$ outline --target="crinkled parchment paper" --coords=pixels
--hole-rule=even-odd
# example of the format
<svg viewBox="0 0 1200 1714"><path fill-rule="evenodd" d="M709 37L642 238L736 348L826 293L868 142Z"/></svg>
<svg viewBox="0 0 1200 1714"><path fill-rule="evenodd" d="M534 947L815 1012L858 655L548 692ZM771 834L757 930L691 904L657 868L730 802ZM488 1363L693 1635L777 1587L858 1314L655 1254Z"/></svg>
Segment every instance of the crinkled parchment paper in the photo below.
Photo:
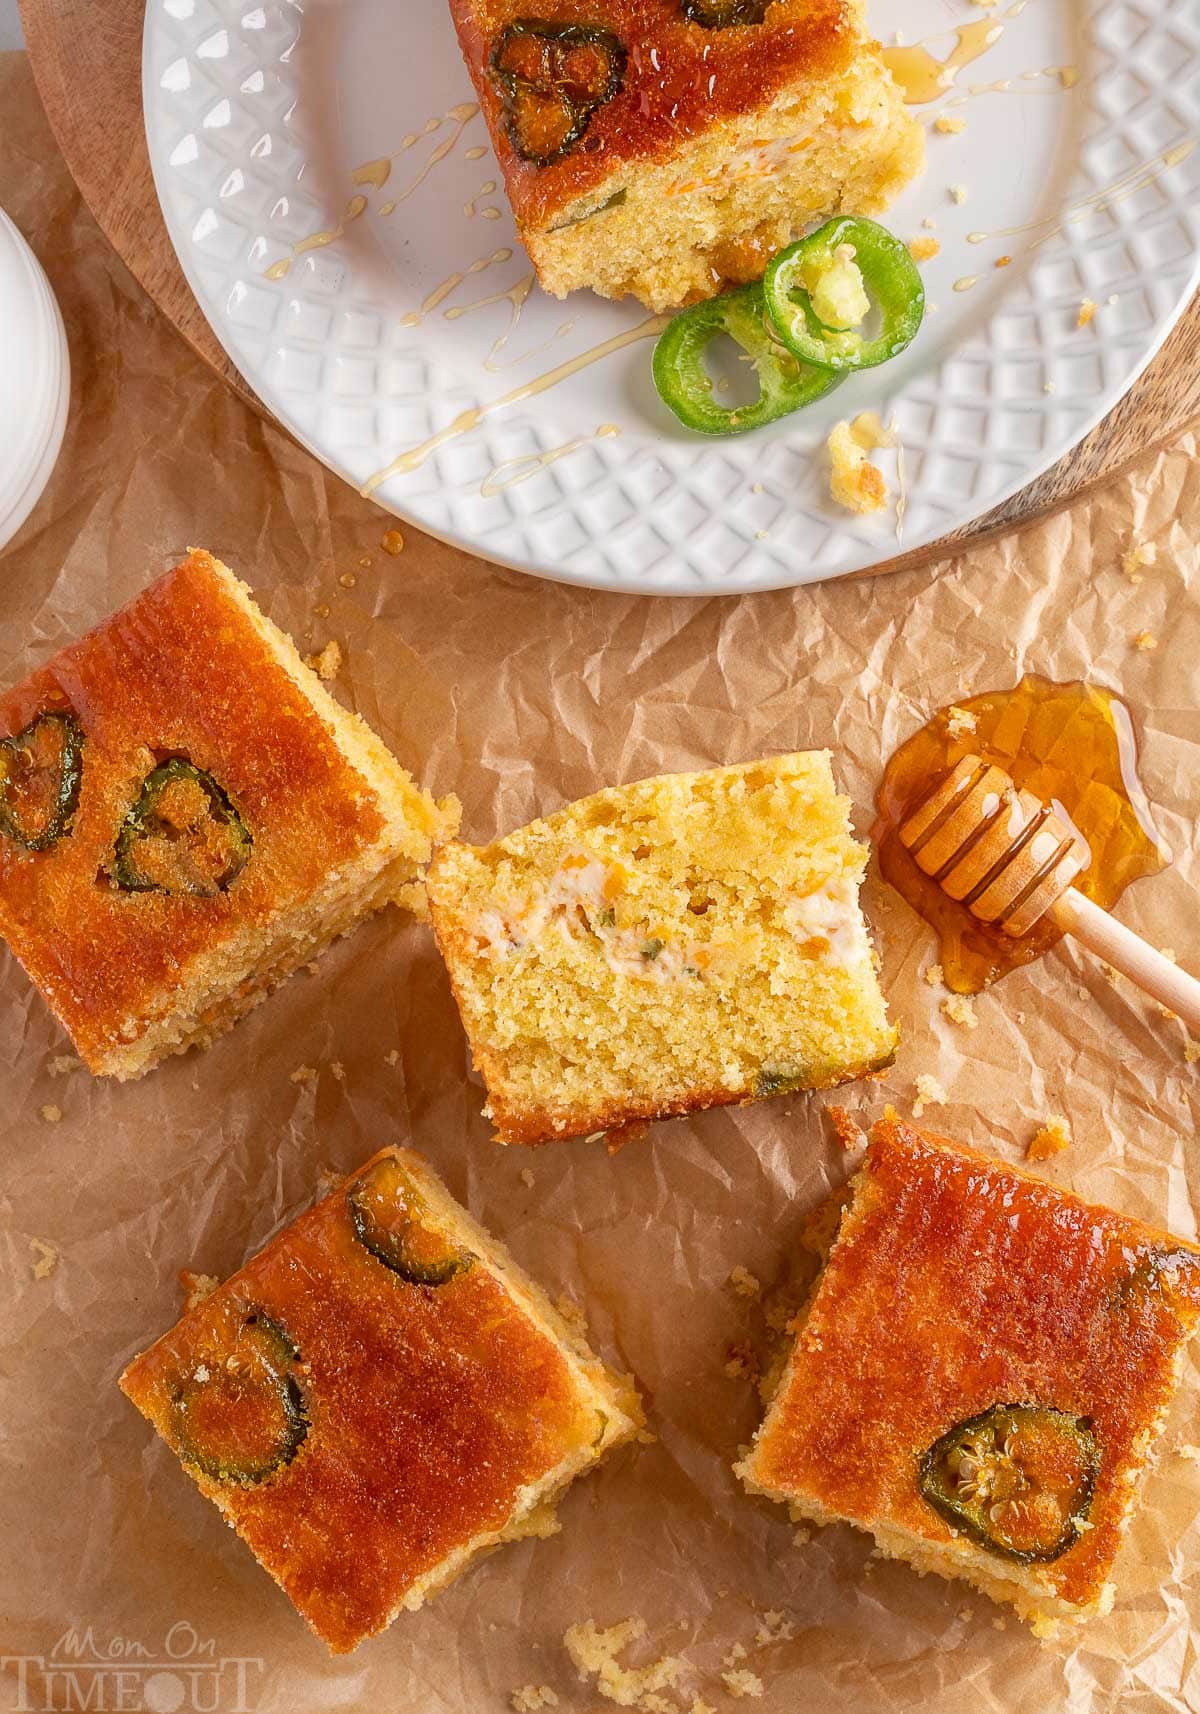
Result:
<svg viewBox="0 0 1200 1714"><path fill-rule="evenodd" d="M665 1124L612 1159L598 1143L504 1151L491 1142L445 977L426 926L389 912L341 944L213 1048L123 1087L90 1080L12 960L0 955L0 1255L5 1273L0 1328L0 1704L15 1706L488 1714L524 1684L547 1685L570 1714L604 1706L572 1670L559 1640L571 1622L645 1617L649 1650L691 1660L690 1693L731 1714L722 1661L740 1643L768 1711L1174 1710L1200 1707L1200 1466L1177 1449L1200 1438L1197 1368L1191 1363L1119 1570L1117 1610L1075 1638L1045 1645L979 1595L874 1559L865 1537L836 1527L799 1546L784 1511L742 1494L729 1468L759 1415L752 1384L726 1371L731 1346L761 1341L762 1308L725 1285L736 1263L770 1284L782 1275L802 1217L849 1169L816 1097ZM938 568L743 600L659 601L575 592L487 566L409 531L402 554L381 549L390 521L232 397L159 319L81 208L38 109L23 59L0 61L0 196L45 261L66 315L76 386L65 450L48 493L0 563L0 682L9 683L138 590L196 542L224 556L307 651L336 638L346 659L333 687L435 791L461 794L466 835L484 839L606 782L826 744L864 831L881 762L933 706L1037 672L1102 681L1126 697L1141 727L1145 778L1176 864L1126 895L1123 918L1200 969L1196 819L1200 736L1200 466L1183 440L1067 513ZM417 1147L541 1280L581 1302L603 1351L639 1377L658 1443L629 1449L567 1496L557 1538L509 1547L352 1657L333 1663L115 1388L120 1366L177 1317L181 1266L226 1274L310 1198L325 1163L345 1170L391 1139ZM1200 1193L1196 1065L1185 1062L1183 1030L1084 955L1058 952L979 998L975 1030L951 1024L921 972L936 954L929 931L872 876L865 892L903 1045L886 1083L854 1085L840 1097L865 1121L891 1099L907 1111L918 1071L937 1077L950 1100L926 1119L1014 1161L1049 1111L1069 1114L1075 1144L1041 1171L1090 1196L1194 1238ZM1134 536L1158 547L1136 586L1119 563ZM784 1615L785 1640L755 1643L765 1609Z"/></svg>

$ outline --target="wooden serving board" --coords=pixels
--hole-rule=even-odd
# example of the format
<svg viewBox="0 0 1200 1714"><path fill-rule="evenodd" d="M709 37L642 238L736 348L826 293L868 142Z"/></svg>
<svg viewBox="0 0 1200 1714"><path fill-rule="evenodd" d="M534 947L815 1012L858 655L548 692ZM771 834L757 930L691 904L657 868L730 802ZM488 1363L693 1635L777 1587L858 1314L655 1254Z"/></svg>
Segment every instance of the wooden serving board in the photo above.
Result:
<svg viewBox="0 0 1200 1714"><path fill-rule="evenodd" d="M225 353L187 285L170 242L157 201L145 142L141 98L141 52L144 0L18 0L35 78L53 131L86 202L110 241L154 302L202 357L255 409L266 411ZM1146 371L1109 415L1067 455L1007 502L942 541L886 561L861 576L939 558L1067 504L1091 486L1113 476L1144 451L1166 442L1200 416L1200 297L1198 293Z"/></svg>

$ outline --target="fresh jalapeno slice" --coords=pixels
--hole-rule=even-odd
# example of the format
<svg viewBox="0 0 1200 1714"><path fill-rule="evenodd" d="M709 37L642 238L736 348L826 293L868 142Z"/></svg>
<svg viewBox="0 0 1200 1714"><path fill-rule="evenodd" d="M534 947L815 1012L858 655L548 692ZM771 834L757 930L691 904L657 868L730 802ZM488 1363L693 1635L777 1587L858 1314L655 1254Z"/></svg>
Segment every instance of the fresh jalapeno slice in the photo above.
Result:
<svg viewBox="0 0 1200 1714"><path fill-rule="evenodd" d="M385 1155L356 1180L346 1195L355 1238L378 1260L410 1284L439 1287L470 1267L474 1259L470 1253L450 1243L443 1235L421 1221L426 1207L413 1181L393 1158Z"/></svg>
<svg viewBox="0 0 1200 1714"><path fill-rule="evenodd" d="M761 23L772 0L682 0L681 10L687 19L709 29L718 29L742 25L754 25Z"/></svg>
<svg viewBox="0 0 1200 1714"><path fill-rule="evenodd" d="M561 159L582 137L595 110L613 97L620 88L627 54L618 38L606 29L580 24L565 24L536 19L518 19L505 26L494 43L490 62L492 76L500 91L509 136L519 157L540 167Z"/></svg>
<svg viewBox="0 0 1200 1714"><path fill-rule="evenodd" d="M307 1435L309 1423L304 1397L294 1371L299 1361L298 1350L281 1325L267 1314L251 1309L238 1316L209 1352L175 1385L171 1401L172 1425L179 1456L215 1481L251 1486L260 1483L292 1460Z"/></svg>
<svg viewBox="0 0 1200 1714"><path fill-rule="evenodd" d="M762 287L768 312L783 344L803 361L838 372L875 367L902 352L915 337L924 316L924 286L907 247L878 223L861 217L839 217L777 254L767 267ZM866 337L859 328L873 304L881 322L874 336Z"/></svg>
<svg viewBox="0 0 1200 1714"><path fill-rule="evenodd" d="M153 891L210 897L227 889L242 870L250 854L252 838L242 818L214 776L183 758L174 758L155 767L144 779L138 798L125 817L117 836L113 876L118 887L127 891Z"/></svg>
<svg viewBox="0 0 1200 1714"><path fill-rule="evenodd" d="M78 802L82 776L83 729L72 713L53 709L39 715L20 732L0 740L0 832L27 850L38 852L48 850L69 831Z"/></svg>
<svg viewBox="0 0 1200 1714"><path fill-rule="evenodd" d="M814 368L799 361L778 342L766 317L761 284L755 282L685 309L674 317L656 343L653 356L653 376L660 398L684 425L705 434L724 435L747 431L779 419L825 395L842 378L827 368ZM721 334L729 335L750 360L759 381L760 396L748 405L723 407L712 398L713 384L703 362L707 347Z"/></svg>
<svg viewBox="0 0 1200 1714"><path fill-rule="evenodd" d="M919 1488L924 1499L954 1527L997 1556L1020 1562L1046 1562L1056 1559L1076 1541L1086 1522L1099 1465L1097 1442L1089 1420L1048 1406L1004 1403L955 1425L926 1451L920 1463Z"/></svg>

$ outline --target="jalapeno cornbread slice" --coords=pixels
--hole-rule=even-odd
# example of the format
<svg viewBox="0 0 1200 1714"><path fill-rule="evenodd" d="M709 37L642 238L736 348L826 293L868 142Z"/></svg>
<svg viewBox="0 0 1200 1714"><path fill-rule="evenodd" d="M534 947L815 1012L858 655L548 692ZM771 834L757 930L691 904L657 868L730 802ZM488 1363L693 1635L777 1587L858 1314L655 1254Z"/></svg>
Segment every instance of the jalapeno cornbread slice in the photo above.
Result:
<svg viewBox="0 0 1200 1714"><path fill-rule="evenodd" d="M620 1129L649 1119L841 1082L888 1064L895 1047L857 894L867 854L850 836L848 801L836 793L828 753L811 751L697 773L668 775L602 791L482 848L455 841L440 847L426 877L432 918L500 1142L533 1143Z"/></svg>
<svg viewBox="0 0 1200 1714"><path fill-rule="evenodd" d="M436 840L456 830L457 803L437 803L416 785L375 734L331 697L282 631L265 618L234 574L208 553L196 551L132 603L0 698L0 931L94 1073L125 1079L140 1075L166 1055L209 1042L288 974L391 899L424 909L419 876Z"/></svg>
<svg viewBox="0 0 1200 1714"><path fill-rule="evenodd" d="M923 132L909 114L865 22L862 0L550 0L526 6L514 0L449 0L462 49L488 123L520 235L545 289L558 297L583 286L613 299L630 294L656 310L682 305L761 276L768 259L820 215L878 213L923 166Z"/></svg>
<svg viewBox="0 0 1200 1714"><path fill-rule="evenodd" d="M454 1579L478 1555L509 1539L555 1533L554 1503L570 1482L639 1430L643 1418L633 1385L609 1372L498 1244L469 1217L419 1156L387 1148L295 1221L125 1370L120 1385L333 1653L347 1652Z"/></svg>
<svg viewBox="0 0 1200 1714"><path fill-rule="evenodd" d="M750 1491L788 1502L794 1517L821 1523L845 1520L873 1533L880 1550L923 1571L966 1580L1048 1633L1060 1620L1081 1621L1108 1611L1115 1597L1110 1575L1148 1458L1175 1390L1184 1347L1200 1315L1200 1250L985 1156L915 1130L890 1116L875 1127L816 1284L791 1329L793 1347L752 1448L737 1469Z"/></svg>

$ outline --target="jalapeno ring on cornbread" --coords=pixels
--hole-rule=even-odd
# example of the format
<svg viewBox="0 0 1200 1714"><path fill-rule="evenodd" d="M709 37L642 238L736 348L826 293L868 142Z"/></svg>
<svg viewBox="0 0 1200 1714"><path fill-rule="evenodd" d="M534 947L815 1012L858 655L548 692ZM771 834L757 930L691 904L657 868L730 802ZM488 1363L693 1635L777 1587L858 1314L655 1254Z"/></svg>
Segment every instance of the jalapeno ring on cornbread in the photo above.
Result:
<svg viewBox="0 0 1200 1714"><path fill-rule="evenodd" d="M82 776L84 733L76 717L69 712L53 708L37 715L21 731L0 740L0 834L32 853L47 851L69 832L78 801Z"/></svg>
<svg viewBox="0 0 1200 1714"><path fill-rule="evenodd" d="M582 24L558 24L538 19L521 18L510 23L499 33L491 54L491 71L503 94L509 135L520 158L543 167L562 158L582 137L594 111L619 90L626 59L624 47L610 31Z"/></svg>

